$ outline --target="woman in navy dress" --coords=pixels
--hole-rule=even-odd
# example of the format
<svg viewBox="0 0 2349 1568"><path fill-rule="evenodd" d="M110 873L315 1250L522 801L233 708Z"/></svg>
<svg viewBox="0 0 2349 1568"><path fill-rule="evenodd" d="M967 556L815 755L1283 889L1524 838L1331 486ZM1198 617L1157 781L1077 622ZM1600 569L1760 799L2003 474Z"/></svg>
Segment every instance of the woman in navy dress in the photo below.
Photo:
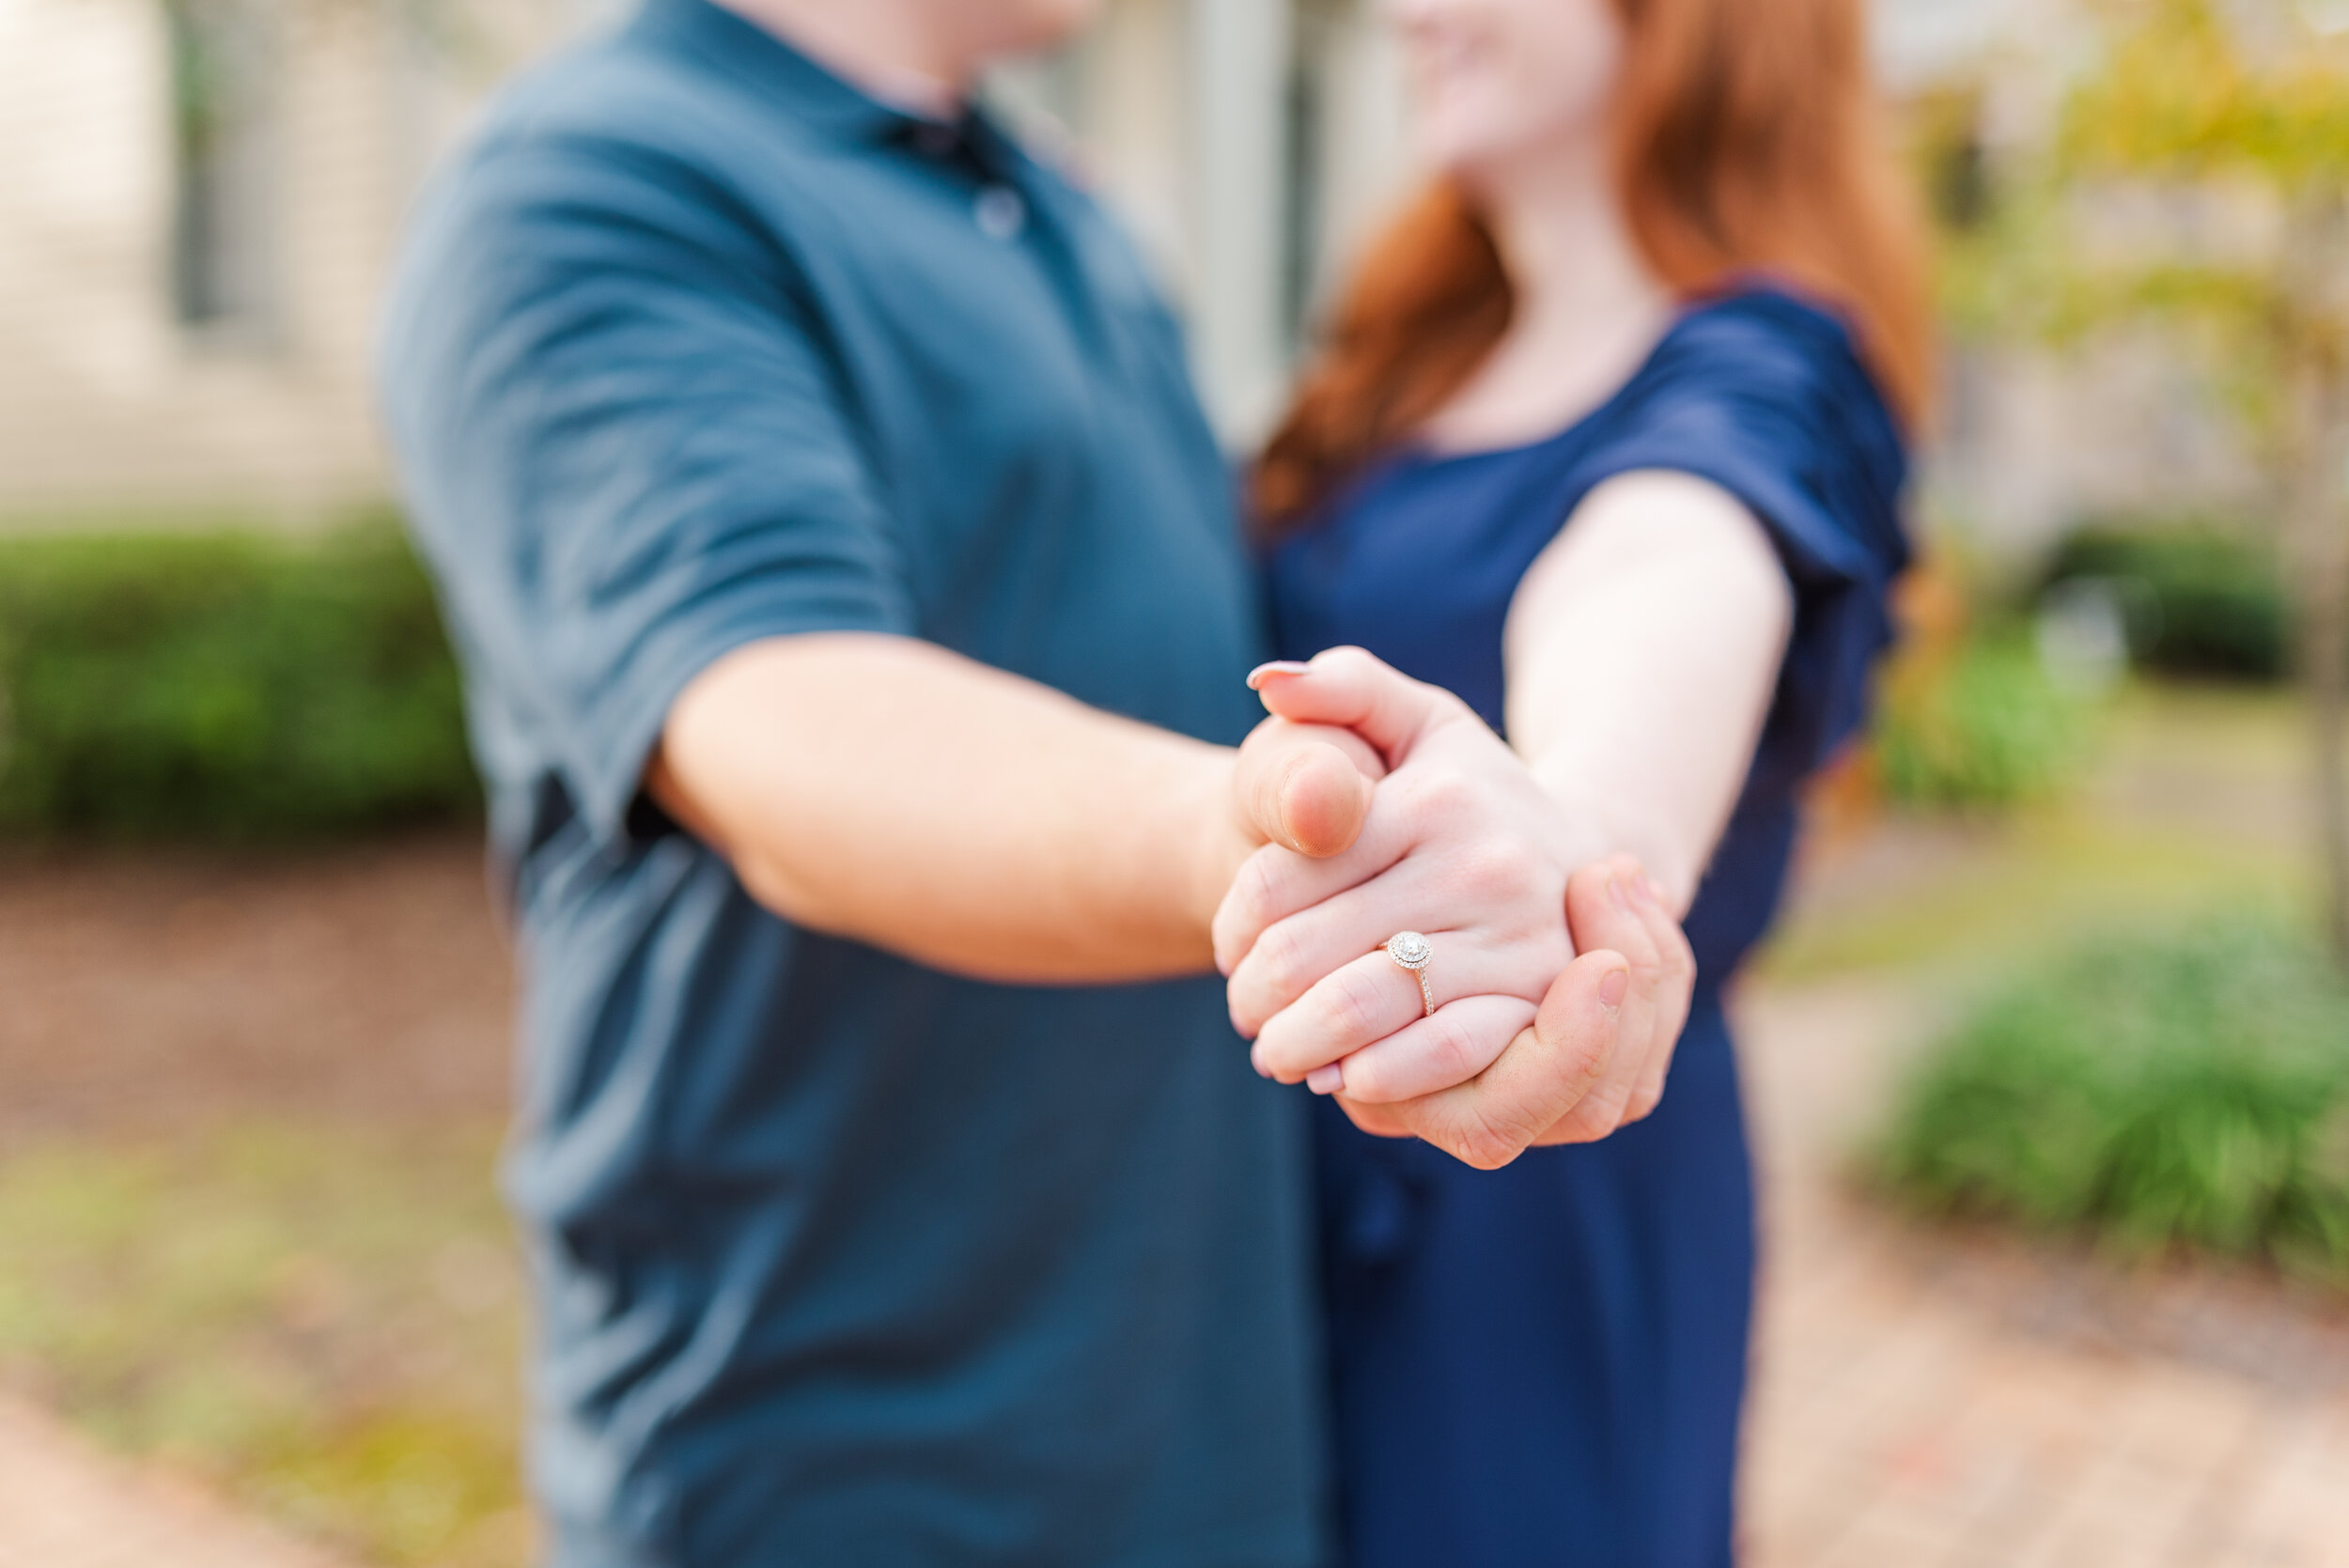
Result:
<svg viewBox="0 0 2349 1568"><path fill-rule="evenodd" d="M1402 0L1399 10L1437 189L1371 252L1257 476L1278 643L1292 660L1350 644L1459 697L1509 741L1595 854L1637 852L1696 951L1701 981L1668 1078L1604 1104L1501 1172L1476 1172L1423 1144L1378 1137L1370 1051L1323 1066L1273 1041L1290 991L1235 979L1236 1016L1260 1037L1259 1063L1337 1094L1315 1105L1344 1560L1354 1568L1724 1565L1734 1558L1733 1491L1756 1245L1747 1142L1721 990L1773 916L1797 833L1797 789L1862 722L1870 664L1890 639L1885 596L1907 559L1899 504L1929 358L1915 232L1874 148L1858 0Z"/></svg>

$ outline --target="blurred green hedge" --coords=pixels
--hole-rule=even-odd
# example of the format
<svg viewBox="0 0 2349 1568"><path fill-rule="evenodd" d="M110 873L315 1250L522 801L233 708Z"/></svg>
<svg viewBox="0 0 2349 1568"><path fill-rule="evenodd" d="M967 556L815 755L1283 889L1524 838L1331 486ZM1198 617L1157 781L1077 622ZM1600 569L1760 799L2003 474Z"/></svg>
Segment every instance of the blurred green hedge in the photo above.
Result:
<svg viewBox="0 0 2349 1568"><path fill-rule="evenodd" d="M2127 620L2132 660L2139 668L2160 674L2270 682L2285 677L2291 666L2291 617L2282 572L2273 545L2244 531L2208 522L2186 520L2145 524L2092 523L2075 531L2061 546L2046 573L2047 586L2088 578L2108 581L2118 590Z"/></svg>
<svg viewBox="0 0 2349 1568"><path fill-rule="evenodd" d="M2087 716L2084 704L2055 687L2026 632L2009 630L1968 637L1945 652L1897 667L1888 676L1872 737L1875 769L1886 798L1903 807L1994 812L2052 794L2066 781L2083 755Z"/></svg>
<svg viewBox="0 0 2349 1568"><path fill-rule="evenodd" d="M23 837L184 837L253 841L321 837L477 815L480 800L463 733L459 683L428 583L394 522L378 518L309 542L245 533L32 536L0 540L0 834Z"/></svg>
<svg viewBox="0 0 2349 1568"><path fill-rule="evenodd" d="M2349 986L2312 944L2258 918L2218 920L2163 936L2109 939L2059 958L1988 1000L1925 1063L1913 1081L1878 1158L1877 1172L1892 1190L1926 1209L1998 1214L2041 1228L2084 1228L2131 1252L2181 1245L2273 1260L2349 1281Z"/></svg>

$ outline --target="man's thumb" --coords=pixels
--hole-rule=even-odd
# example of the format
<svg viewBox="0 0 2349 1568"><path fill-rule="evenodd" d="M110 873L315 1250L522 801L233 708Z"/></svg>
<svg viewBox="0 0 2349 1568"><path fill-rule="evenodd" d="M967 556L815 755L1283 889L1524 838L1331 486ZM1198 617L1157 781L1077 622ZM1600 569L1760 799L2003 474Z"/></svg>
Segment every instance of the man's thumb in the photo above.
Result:
<svg viewBox="0 0 2349 1568"><path fill-rule="evenodd" d="M1578 957L1556 978L1541 1004L1534 1026L1520 1033L1478 1079L1407 1105L1414 1132L1469 1164L1487 1171L1507 1165L1568 1115L1601 1079L1613 1057L1619 1038L1621 1007L1629 981L1629 963L1619 954L1601 949Z"/></svg>
<svg viewBox="0 0 2349 1568"><path fill-rule="evenodd" d="M1237 785L1241 809L1255 833L1263 839L1316 858L1335 855L1353 846L1368 815L1373 785L1361 766L1341 748L1306 728L1274 723L1263 727L1242 750Z"/></svg>

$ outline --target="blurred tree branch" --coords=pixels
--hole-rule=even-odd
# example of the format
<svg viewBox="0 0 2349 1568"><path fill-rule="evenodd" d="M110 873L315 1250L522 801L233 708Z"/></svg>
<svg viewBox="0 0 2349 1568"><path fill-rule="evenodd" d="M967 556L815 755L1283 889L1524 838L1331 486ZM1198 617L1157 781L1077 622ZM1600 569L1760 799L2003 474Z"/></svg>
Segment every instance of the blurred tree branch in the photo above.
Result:
<svg viewBox="0 0 2349 1568"><path fill-rule="evenodd" d="M2342 757L2349 728L2349 41L2291 0L2221 10L2209 0L2106 0L2102 57L2070 86L2052 144L1952 247L1947 284L1953 324L1963 334L2071 341L2118 326L2160 328L2203 367L2266 456L2276 487L2296 596L2300 666L2310 697L2327 924L2337 960L2349 969L2349 784ZM2188 216L2174 244L2113 256L2089 244L2082 209L2097 194L2131 189ZM2268 235L2245 233L2244 205L2243 197L2276 219Z"/></svg>

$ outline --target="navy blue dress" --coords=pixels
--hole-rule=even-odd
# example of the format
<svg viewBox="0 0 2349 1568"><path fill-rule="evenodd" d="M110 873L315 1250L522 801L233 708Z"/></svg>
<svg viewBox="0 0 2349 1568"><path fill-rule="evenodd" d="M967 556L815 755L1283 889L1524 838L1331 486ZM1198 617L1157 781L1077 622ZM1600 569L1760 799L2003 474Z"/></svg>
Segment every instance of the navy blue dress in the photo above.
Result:
<svg viewBox="0 0 2349 1568"><path fill-rule="evenodd" d="M1750 1170L1720 988L1773 917L1796 834L1797 787L1862 721L1871 662L1890 640L1887 590L1908 558L1898 505L1907 466L1900 432L1839 319L1783 291L1758 286L1692 307L1610 402L1565 431L1531 446L1449 458L1405 451L1374 467L1273 554L1270 576L1277 641L1285 658L1352 643L1460 695L1498 728L1502 719L1501 623L1520 578L1583 498L1606 478L1640 470L1675 470L1711 480L1744 501L1769 529L1797 596L1794 635L1750 776L1687 924L1701 968L1697 996L1662 1104L1650 1119L1597 1145L1532 1151L1501 1172L1480 1173L1423 1144L1363 1136L1329 1102L1317 1105L1317 1168L1345 1560L1353 1568L1524 1568L1531 1564L1630 1568L1711 1568L1733 1560L1733 1483L1755 1259Z"/></svg>

